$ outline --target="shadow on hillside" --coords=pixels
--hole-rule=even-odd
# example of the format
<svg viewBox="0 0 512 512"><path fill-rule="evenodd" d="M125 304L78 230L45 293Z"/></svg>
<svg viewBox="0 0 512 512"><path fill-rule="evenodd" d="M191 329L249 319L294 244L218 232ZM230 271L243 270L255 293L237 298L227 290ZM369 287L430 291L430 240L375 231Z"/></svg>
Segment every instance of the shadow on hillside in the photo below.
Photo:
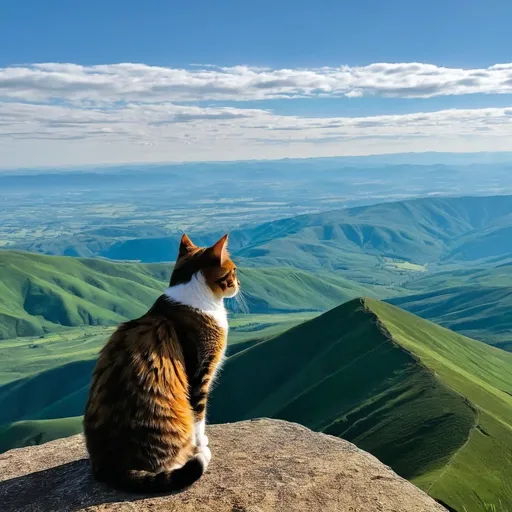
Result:
<svg viewBox="0 0 512 512"><path fill-rule="evenodd" d="M136 502L147 497L142 495L133 495L111 490L105 486L94 481L91 474L88 459L83 459L45 470L0 482L0 508L2 512L44 512L51 511L74 512L88 507L117 502Z"/></svg>

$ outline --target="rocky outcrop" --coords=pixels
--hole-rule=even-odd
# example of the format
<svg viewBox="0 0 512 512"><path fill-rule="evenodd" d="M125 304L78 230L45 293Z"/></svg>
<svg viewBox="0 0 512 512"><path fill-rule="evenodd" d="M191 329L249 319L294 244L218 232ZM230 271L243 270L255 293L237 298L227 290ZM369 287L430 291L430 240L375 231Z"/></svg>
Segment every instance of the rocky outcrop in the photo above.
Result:
<svg viewBox="0 0 512 512"><path fill-rule="evenodd" d="M367 453L340 439L311 431L303 426L275 420L262 419L237 423L209 426L208 431L213 457L208 471L199 482L184 492L174 495L141 497L115 492L93 481L91 477L82 434L37 446L12 450L0 456L0 509L4 512L53 512L96 511L181 512L219 511L234 512L299 511L304 512L357 511L430 512L446 510L425 494Z"/></svg>

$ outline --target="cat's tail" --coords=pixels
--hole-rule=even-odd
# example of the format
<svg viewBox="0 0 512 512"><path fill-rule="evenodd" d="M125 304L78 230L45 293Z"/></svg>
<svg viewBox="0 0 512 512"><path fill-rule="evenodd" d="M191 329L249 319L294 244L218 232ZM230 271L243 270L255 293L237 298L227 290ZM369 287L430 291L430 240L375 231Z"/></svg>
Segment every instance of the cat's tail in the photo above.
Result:
<svg viewBox="0 0 512 512"><path fill-rule="evenodd" d="M119 490L138 494L165 493L178 492L190 486L198 480L199 480L206 470L211 458L211 453L208 447L204 446L181 467L173 470L154 473L132 470L117 473L115 472L111 473L105 478L100 478L109 485Z"/></svg>

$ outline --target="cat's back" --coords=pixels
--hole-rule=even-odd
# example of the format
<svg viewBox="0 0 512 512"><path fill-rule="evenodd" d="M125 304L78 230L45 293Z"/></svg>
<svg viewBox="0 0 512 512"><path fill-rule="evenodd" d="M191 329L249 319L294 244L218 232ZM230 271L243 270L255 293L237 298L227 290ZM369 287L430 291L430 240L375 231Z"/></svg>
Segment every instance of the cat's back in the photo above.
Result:
<svg viewBox="0 0 512 512"><path fill-rule="evenodd" d="M173 348L175 352L179 351L179 347L176 343L176 335L171 318L166 318L160 315L154 315L151 310L140 318L120 324L110 337L101 351L94 371L91 389L93 389L97 378L106 373L110 375L102 377L103 385L108 378L126 380L130 378L130 368L138 372L152 363L157 364L157 358L163 356L165 352L169 353Z"/></svg>
<svg viewBox="0 0 512 512"><path fill-rule="evenodd" d="M177 338L172 315L163 316L153 309L140 318L121 324L111 336L100 353L92 378L84 419L84 426L86 431L109 425L133 424L133 418L155 410L155 403L172 394L175 401L187 393L187 379L181 346Z"/></svg>

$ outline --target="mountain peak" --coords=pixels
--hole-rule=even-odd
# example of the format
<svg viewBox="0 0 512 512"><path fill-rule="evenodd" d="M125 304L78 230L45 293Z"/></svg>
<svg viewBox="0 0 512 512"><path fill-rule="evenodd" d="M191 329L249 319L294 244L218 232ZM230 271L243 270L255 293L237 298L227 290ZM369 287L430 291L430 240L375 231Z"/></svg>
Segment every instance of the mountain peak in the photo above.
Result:
<svg viewBox="0 0 512 512"><path fill-rule="evenodd" d="M370 452L401 475L455 509L481 510L482 504L498 498L505 502L509 499L508 480L502 471L510 457L512 414L512 355L429 322L389 304L368 298L359 298L348 302L274 337L254 345L229 359L212 398L211 419L217 423L266 416L301 423L314 430L343 438ZM502 477L493 480L492 470L483 475L472 461L475 457Z"/></svg>

